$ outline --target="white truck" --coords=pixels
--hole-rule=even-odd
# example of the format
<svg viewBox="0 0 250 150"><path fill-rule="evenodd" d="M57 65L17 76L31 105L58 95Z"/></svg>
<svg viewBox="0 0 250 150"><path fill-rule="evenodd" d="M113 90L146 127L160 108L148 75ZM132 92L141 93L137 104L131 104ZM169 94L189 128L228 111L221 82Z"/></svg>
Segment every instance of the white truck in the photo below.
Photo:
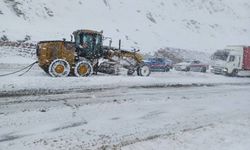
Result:
<svg viewBox="0 0 250 150"><path fill-rule="evenodd" d="M211 72L215 73L216 74L222 74L230 76L250 76L250 46L228 46L223 50L218 50L212 55L212 59Z"/></svg>

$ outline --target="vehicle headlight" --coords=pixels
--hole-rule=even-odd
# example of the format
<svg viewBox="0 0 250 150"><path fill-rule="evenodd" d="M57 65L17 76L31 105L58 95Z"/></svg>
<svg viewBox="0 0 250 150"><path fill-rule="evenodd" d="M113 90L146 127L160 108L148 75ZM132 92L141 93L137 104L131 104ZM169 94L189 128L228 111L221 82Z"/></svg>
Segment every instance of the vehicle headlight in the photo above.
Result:
<svg viewBox="0 0 250 150"><path fill-rule="evenodd" d="M224 67L223 72L228 72L228 70L229 69L225 68Z"/></svg>

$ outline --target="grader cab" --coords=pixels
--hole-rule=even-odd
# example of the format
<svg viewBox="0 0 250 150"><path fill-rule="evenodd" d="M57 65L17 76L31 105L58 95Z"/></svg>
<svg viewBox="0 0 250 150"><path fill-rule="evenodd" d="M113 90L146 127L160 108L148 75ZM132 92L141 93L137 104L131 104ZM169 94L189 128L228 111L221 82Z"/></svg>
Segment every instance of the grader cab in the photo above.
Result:
<svg viewBox="0 0 250 150"><path fill-rule="evenodd" d="M68 41L63 40L61 41L42 41L38 43L37 50L37 54L39 65L45 72L54 77L65 77L70 75L74 76L83 77L92 75L93 73L102 72L100 73L114 74L118 75L121 68L127 69L128 75L132 75L135 71L140 76L150 76L150 68L143 63L143 58L138 52L134 52L126 50L121 50L119 45L119 48L114 48L110 46L103 46L103 42L104 38L101 32L94 31L90 30L78 30L73 32L74 40Z"/></svg>
<svg viewBox="0 0 250 150"><path fill-rule="evenodd" d="M80 30L73 32L73 33L75 41L75 44L77 48L78 55L82 57L84 57L88 59L94 59L99 58L103 56L103 39L102 32L99 32L87 30Z"/></svg>

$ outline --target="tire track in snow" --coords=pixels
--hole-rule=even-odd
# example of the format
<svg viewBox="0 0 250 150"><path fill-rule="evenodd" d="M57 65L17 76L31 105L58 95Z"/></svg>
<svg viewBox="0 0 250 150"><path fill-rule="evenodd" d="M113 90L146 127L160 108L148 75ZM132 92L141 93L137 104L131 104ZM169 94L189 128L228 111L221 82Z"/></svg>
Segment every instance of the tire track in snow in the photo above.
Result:
<svg viewBox="0 0 250 150"><path fill-rule="evenodd" d="M82 89L78 88L64 89L27 89L12 91L0 91L0 98L12 97L23 96L27 96L31 95L33 96L57 94L61 94L80 93L97 92L104 91L118 89L124 88L133 89L141 89L145 88L149 89L158 88L183 88L202 87L206 87L221 86L230 85L234 86L235 85L246 86L250 85L250 81L249 83L200 83L180 84L176 83L172 84L159 84L145 85L141 85L135 86L137 85L129 86L118 86L103 88L90 88Z"/></svg>
<svg viewBox="0 0 250 150"><path fill-rule="evenodd" d="M142 138L138 138L138 137L134 139L122 141L118 144L110 145L105 145L98 148L101 150L111 149L114 150L121 150L121 148L127 146L142 142L144 142L156 139L169 137L170 136L176 135L178 132L178 134L182 134L188 132L190 132L202 129L205 128L212 127L215 125L212 123L209 124L199 125L195 127L186 128L179 130L181 131L175 132L171 132L162 134L158 134L152 135Z"/></svg>

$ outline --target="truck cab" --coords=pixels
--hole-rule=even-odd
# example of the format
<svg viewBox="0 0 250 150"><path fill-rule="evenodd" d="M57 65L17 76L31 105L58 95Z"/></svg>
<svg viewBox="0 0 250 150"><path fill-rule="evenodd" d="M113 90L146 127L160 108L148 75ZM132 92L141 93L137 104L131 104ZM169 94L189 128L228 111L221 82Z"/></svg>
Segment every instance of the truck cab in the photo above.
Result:
<svg viewBox="0 0 250 150"><path fill-rule="evenodd" d="M243 53L243 49L238 47L234 47L234 49L227 49L229 50L229 54L226 62L224 68L223 72L230 75L233 75L239 71L237 70L241 70L242 68Z"/></svg>

